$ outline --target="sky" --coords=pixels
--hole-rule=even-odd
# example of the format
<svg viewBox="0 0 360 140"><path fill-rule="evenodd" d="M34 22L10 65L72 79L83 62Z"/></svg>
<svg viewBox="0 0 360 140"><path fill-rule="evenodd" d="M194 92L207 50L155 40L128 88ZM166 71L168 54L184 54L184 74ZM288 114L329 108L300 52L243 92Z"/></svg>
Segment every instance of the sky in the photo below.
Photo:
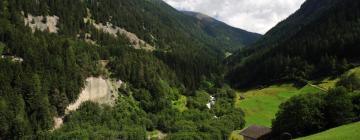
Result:
<svg viewBox="0 0 360 140"><path fill-rule="evenodd" d="M193 11L202 13L208 15L226 23L232 26L250 31L259 33L263 34L273 27L279 22L285 19L290 15L300 8L301 4L306 0L163 0L170 5L179 10L188 11Z"/></svg>

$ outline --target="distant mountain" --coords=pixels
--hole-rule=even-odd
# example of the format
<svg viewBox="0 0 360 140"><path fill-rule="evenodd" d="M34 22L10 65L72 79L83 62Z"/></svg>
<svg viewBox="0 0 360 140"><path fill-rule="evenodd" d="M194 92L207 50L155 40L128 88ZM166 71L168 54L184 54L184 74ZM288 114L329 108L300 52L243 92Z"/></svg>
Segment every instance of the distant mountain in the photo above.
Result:
<svg viewBox="0 0 360 140"><path fill-rule="evenodd" d="M237 28L230 26L225 23L208 16L201 13L194 12L188 11L183 11L183 13L191 16L194 17L199 20L198 25L209 35L215 38L225 46L231 46L230 51L236 50L242 47L250 45L257 41L261 36L260 34L250 32Z"/></svg>
<svg viewBox="0 0 360 140"><path fill-rule="evenodd" d="M287 80L297 80L304 81L324 76L340 74L352 64L357 64L360 60L359 55L360 49L357 44L360 42L360 24L359 20L360 16L360 2L355 0L307 0L298 11L269 31L251 47L236 53L226 61L231 70L227 73L227 78L234 86L241 87L250 85L267 84L265 83Z"/></svg>

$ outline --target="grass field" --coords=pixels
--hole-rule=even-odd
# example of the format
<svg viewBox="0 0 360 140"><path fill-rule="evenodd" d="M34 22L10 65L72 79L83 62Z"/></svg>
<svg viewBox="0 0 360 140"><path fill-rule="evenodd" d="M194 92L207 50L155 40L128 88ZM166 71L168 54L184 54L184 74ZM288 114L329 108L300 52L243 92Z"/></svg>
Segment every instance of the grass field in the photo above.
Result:
<svg viewBox="0 0 360 140"><path fill-rule="evenodd" d="M360 122L356 122L358 123L354 123L342 126L335 128L319 133L309 136L297 139L298 140L360 140Z"/></svg>
<svg viewBox="0 0 360 140"><path fill-rule="evenodd" d="M245 118L246 124L244 128L255 124L264 126L271 127L271 122L274 118L279 109L280 104L284 102L293 96L303 94L320 92L321 90L315 87L309 85L302 87L304 88L299 89L295 87L291 84L284 84L278 85L271 86L264 88L258 89L254 89L242 92L238 92L235 103L235 107L243 109L245 113ZM243 136L239 135L240 130L235 130L230 136L229 140L243 140ZM241 95L246 98L244 100L240 100Z"/></svg>
<svg viewBox="0 0 360 140"><path fill-rule="evenodd" d="M291 84L284 84L282 85L277 85L268 87L261 89L256 89L243 92L238 92L236 100L235 107L243 109L245 113L245 117L246 123L245 127L255 124L264 126L271 127L271 120L275 118L275 115L279 109L279 105L287 100L293 96L306 93L313 93L321 91L314 87L308 85L300 89L296 88ZM244 100L240 100L240 96L246 97Z"/></svg>

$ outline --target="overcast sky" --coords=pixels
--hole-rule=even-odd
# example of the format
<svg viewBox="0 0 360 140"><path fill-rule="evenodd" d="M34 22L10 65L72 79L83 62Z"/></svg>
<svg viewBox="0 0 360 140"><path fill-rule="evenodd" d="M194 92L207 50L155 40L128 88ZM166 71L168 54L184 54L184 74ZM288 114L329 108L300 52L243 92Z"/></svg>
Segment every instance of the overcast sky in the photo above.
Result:
<svg viewBox="0 0 360 140"><path fill-rule="evenodd" d="M246 30L263 34L273 27L279 22L287 17L297 10L305 0L163 0L179 10L194 11L203 13L215 18L226 23L235 27L241 28Z"/></svg>

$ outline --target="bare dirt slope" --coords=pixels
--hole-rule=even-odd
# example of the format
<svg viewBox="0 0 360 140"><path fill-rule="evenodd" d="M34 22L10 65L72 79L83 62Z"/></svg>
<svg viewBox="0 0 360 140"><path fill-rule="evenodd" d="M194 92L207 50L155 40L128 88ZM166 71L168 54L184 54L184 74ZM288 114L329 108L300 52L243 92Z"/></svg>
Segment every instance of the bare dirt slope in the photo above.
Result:
<svg viewBox="0 0 360 140"><path fill-rule="evenodd" d="M109 79L105 79L101 77L90 77L86 79L86 83L85 87L80 94L77 100L73 103L68 106L65 111L65 115L69 114L71 111L75 111L79 108L81 104L87 101L91 101L96 103L110 105L110 106L114 105L116 100L118 97L118 89L122 84L123 83L121 80L115 81ZM60 128L63 122L63 117L55 117L54 120L55 124L54 129L56 129Z"/></svg>

